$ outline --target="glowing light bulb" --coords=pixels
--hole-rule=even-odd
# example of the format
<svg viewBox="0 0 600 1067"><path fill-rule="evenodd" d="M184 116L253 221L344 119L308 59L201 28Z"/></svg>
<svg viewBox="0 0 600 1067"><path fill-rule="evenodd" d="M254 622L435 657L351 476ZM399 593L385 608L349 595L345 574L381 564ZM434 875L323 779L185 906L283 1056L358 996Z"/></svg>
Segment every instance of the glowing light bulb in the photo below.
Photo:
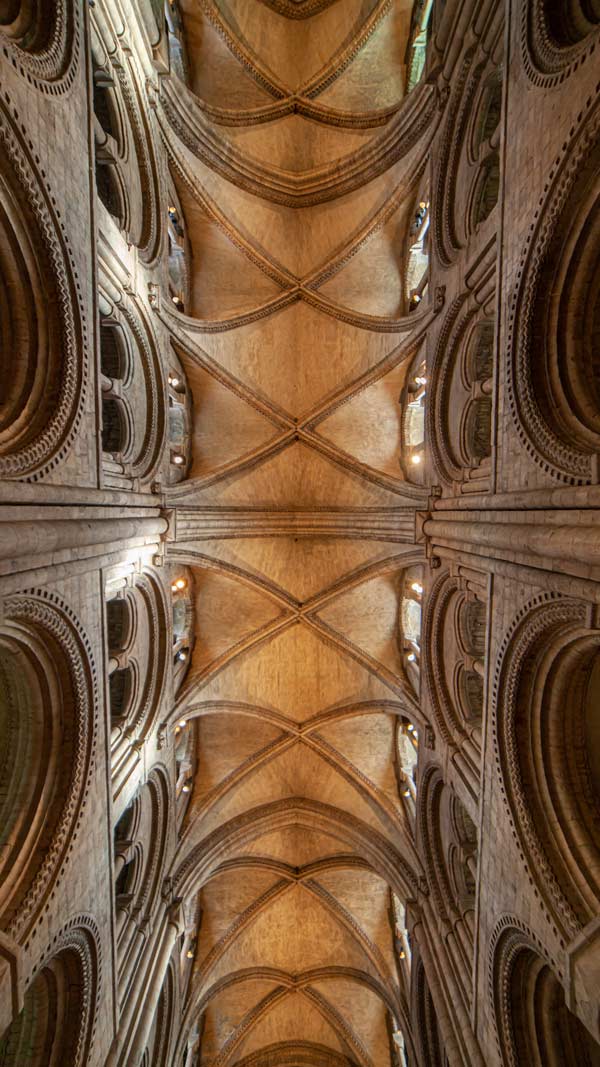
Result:
<svg viewBox="0 0 600 1067"><path fill-rule="evenodd" d="M177 656L178 660L184 662L187 658L187 653L184 651L180 651Z"/></svg>
<svg viewBox="0 0 600 1067"><path fill-rule="evenodd" d="M414 725L411 723L409 723L407 727L407 728L409 732L413 732L415 729Z"/></svg>
<svg viewBox="0 0 600 1067"><path fill-rule="evenodd" d="M413 465L418 465L422 462L422 458L420 454L416 453L411 456L411 461Z"/></svg>
<svg viewBox="0 0 600 1067"><path fill-rule="evenodd" d="M180 720L178 724L178 725L180 728L184 728L187 724L187 720L185 718L181 720Z"/></svg>
<svg viewBox="0 0 600 1067"><path fill-rule="evenodd" d="M182 792L187 793L191 792L190 791L190 786L186 784L182 788Z"/></svg>
<svg viewBox="0 0 600 1067"><path fill-rule="evenodd" d="M404 798L405 797L407 798L411 796L410 791L408 788L403 791Z"/></svg>
<svg viewBox="0 0 600 1067"><path fill-rule="evenodd" d="M194 952L192 949L188 949L188 950L186 953L187 958L189 959L193 959L194 957Z"/></svg>
<svg viewBox="0 0 600 1067"><path fill-rule="evenodd" d="M422 585L418 582L413 582L411 585L411 589L418 594L422 594L423 590L423 589Z"/></svg>
<svg viewBox="0 0 600 1067"><path fill-rule="evenodd" d="M414 653L410 653L407 658L409 660L407 661L411 663L415 662L416 658L416 657Z"/></svg>
<svg viewBox="0 0 600 1067"><path fill-rule="evenodd" d="M181 578L178 578L175 582L174 584L177 589L181 590L185 588L187 583L185 579Z"/></svg>
<svg viewBox="0 0 600 1067"><path fill-rule="evenodd" d="M185 461L183 456L181 454L177 454L173 456L173 462L177 465L182 465Z"/></svg>
<svg viewBox="0 0 600 1067"><path fill-rule="evenodd" d="M404 950L400 950L399 954L399 958L401 959L405 959L406 955L405 951Z"/></svg>
<svg viewBox="0 0 600 1067"><path fill-rule="evenodd" d="M177 387L180 383L180 379L177 377L173 375L169 375L169 376L168 380L170 385Z"/></svg>
<svg viewBox="0 0 600 1067"><path fill-rule="evenodd" d="M417 376L415 379L416 384L421 385L425 385L427 381L426 377L421 376Z"/></svg>

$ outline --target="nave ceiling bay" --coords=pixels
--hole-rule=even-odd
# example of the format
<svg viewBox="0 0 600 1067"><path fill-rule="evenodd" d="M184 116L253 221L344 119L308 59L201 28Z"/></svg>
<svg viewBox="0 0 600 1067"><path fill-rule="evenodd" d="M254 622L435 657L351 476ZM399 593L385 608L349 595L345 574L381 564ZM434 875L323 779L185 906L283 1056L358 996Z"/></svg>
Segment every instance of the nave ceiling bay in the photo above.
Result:
<svg viewBox="0 0 600 1067"><path fill-rule="evenodd" d="M170 165L172 215L177 231L171 299L156 293L155 310L171 333L174 367L184 375L190 400L190 439L184 475L165 491L174 518L166 555L173 579L183 581L194 629L168 729L176 732L191 777L171 883L198 935L191 949L193 973L177 1055L196 1035L202 1064L380 1066L395 1062L395 1035L409 1028L406 910L423 891L424 878L414 844L414 784L410 772L426 733L420 729L415 634L404 626L407 589L418 588L423 556L415 535L417 513L427 499L408 457L419 453L402 416L429 322L440 308L427 291L425 242L415 242L415 208L427 205L427 149L436 123L435 86L420 84L409 95L406 58L413 10L408 0L230 0L181 0L177 62L162 80L155 106Z"/></svg>

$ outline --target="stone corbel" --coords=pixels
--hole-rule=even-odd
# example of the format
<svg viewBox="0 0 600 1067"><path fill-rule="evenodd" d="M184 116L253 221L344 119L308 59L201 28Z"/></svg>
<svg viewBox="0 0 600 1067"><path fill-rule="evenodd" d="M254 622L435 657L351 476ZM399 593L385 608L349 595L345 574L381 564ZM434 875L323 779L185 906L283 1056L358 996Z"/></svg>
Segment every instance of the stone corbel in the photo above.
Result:
<svg viewBox="0 0 600 1067"><path fill-rule="evenodd" d="M130 893L121 893L116 898L116 908L117 912L121 912L128 915L130 914L130 906L134 898L134 895Z"/></svg>
<svg viewBox="0 0 600 1067"><path fill-rule="evenodd" d="M424 532L424 525L431 517L431 512L427 511L416 511L415 516L415 540L417 544L422 544L426 542L426 536Z"/></svg>
<svg viewBox="0 0 600 1067"><path fill-rule="evenodd" d="M127 667L129 663L129 655L127 651L118 651L116 652L112 652L109 658L109 674L111 674L118 669L123 669Z"/></svg>
<svg viewBox="0 0 600 1067"><path fill-rule="evenodd" d="M422 735L424 747L430 750L435 750L435 735L432 727L428 724L426 724L421 733Z"/></svg>
<svg viewBox="0 0 600 1067"><path fill-rule="evenodd" d="M436 314L442 311L445 305L446 285L436 285L434 292L434 300L433 309Z"/></svg>
<svg viewBox="0 0 600 1067"><path fill-rule="evenodd" d="M161 516L167 523L167 527L165 531L161 536L161 542L172 542L177 539L176 532L176 509L161 509Z"/></svg>
<svg viewBox="0 0 600 1067"><path fill-rule="evenodd" d="M122 871L132 858L132 853L134 842L131 840L123 840L115 842L114 878L118 878Z"/></svg>
<svg viewBox="0 0 600 1067"><path fill-rule="evenodd" d="M437 98L438 108L440 111L444 110L448 102L450 95L450 86L448 83L444 83L440 80L437 86Z"/></svg>
<svg viewBox="0 0 600 1067"><path fill-rule="evenodd" d="M146 78L145 86L146 90L146 95L149 106L152 110L156 110L158 105L159 95L159 86L150 78Z"/></svg>
<svg viewBox="0 0 600 1067"><path fill-rule="evenodd" d="M180 898L175 898L170 906L168 910L168 923L175 928L176 933L176 937L178 937L185 932L185 918L183 904L183 900Z"/></svg>
<svg viewBox="0 0 600 1067"><path fill-rule="evenodd" d="M160 310L160 288L157 283L148 283L148 299L151 308L157 312Z"/></svg>

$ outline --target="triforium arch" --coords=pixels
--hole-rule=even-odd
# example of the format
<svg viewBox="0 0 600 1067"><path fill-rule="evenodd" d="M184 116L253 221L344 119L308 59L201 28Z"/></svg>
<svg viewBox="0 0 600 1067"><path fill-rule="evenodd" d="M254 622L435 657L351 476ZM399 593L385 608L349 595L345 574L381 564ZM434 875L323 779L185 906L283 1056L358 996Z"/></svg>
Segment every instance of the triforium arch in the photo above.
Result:
<svg viewBox="0 0 600 1067"><path fill-rule="evenodd" d="M464 806L451 788L445 785L440 768L431 762L421 776L417 812L417 833L430 891L436 903L436 915L445 933L451 960L465 1001L471 1004L473 995L473 980L475 897L477 878L478 847L476 826Z"/></svg>
<svg viewBox="0 0 600 1067"><path fill-rule="evenodd" d="M488 235L494 220L494 210L499 196L500 164L499 155L503 49L500 19L488 19L482 40L470 42L461 59L461 67L449 89L450 94L432 186L432 247L440 264L448 268L470 242L478 242L483 234Z"/></svg>
<svg viewBox="0 0 600 1067"><path fill-rule="evenodd" d="M165 450L168 416L165 407L165 386L157 340L150 320L130 298L120 294L117 302L113 303L100 293L100 359L102 406L102 443L104 484L116 488L145 488L152 482Z"/></svg>
<svg viewBox="0 0 600 1067"><path fill-rule="evenodd" d="M597 913L600 888L600 798L598 790L598 740L594 722L597 693L600 632L595 614L588 604L567 598L547 596L521 610L507 634L497 665L494 692L496 758L502 774L503 791L510 810L513 827L528 864L529 876L565 939L571 937Z"/></svg>
<svg viewBox="0 0 600 1067"><path fill-rule="evenodd" d="M170 818L170 802L167 773L157 765L147 781L131 801L116 823L114 833L114 886L116 917L116 940L119 981L119 997L121 1005L126 1001L142 955L144 941L139 937L140 929L152 929L161 906L161 889L165 868Z"/></svg>
<svg viewBox="0 0 600 1067"><path fill-rule="evenodd" d="M92 11L91 24L91 47L93 67L93 92L96 189L99 199L129 241L136 246L143 261L152 265L160 251L164 227L159 210L160 180L155 148L153 126L147 114L139 83L140 73L129 52L120 47L118 36L102 17Z"/></svg>
<svg viewBox="0 0 600 1067"><path fill-rule="evenodd" d="M117 776L131 746L146 736L156 723L169 666L169 636L170 624L167 595L160 573L148 567L141 573L106 582L106 647L108 655L108 709L110 716L113 774Z"/></svg>
<svg viewBox="0 0 600 1067"><path fill-rule="evenodd" d="M481 746L487 627L487 583L486 576L475 571L463 573L445 570L431 585L425 607L422 642L424 651L425 678L434 725L449 745L461 755L456 762L457 771L472 796L476 796L478 790L477 771Z"/></svg>
<svg viewBox="0 0 600 1067"><path fill-rule="evenodd" d="M492 440L492 400L495 341L495 319L462 297L458 297L449 308L439 334L430 370L426 414L428 439L436 475L458 493L471 493L477 490L488 491L490 483Z"/></svg>

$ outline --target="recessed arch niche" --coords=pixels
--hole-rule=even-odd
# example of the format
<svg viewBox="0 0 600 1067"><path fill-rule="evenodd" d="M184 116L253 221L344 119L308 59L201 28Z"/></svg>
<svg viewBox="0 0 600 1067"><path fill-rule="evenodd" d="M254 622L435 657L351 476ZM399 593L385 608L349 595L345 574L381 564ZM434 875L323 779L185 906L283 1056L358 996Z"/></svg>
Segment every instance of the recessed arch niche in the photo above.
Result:
<svg viewBox="0 0 600 1067"><path fill-rule="evenodd" d="M0 183L0 311L3 331L0 340L0 376L3 386L0 408L0 476L7 478L38 478L64 459L80 422L83 401L86 352L75 279L60 226L41 181L7 114L0 108L0 142L4 149L4 165Z"/></svg>
<svg viewBox="0 0 600 1067"><path fill-rule="evenodd" d="M507 917L499 923L492 940L491 984L498 1041L503 1063L510 1067L521 1067L525 1064L535 1067L598 1067L600 1063L600 1048L579 1019L568 1008L565 1001L565 990L548 959L521 925Z"/></svg>
<svg viewBox="0 0 600 1067"><path fill-rule="evenodd" d="M521 32L522 36L522 47L526 70L532 80L539 84L552 83L560 77L565 77L580 62L592 53L600 24L600 7L597 0L566 0L559 4L549 0L535 0L523 8Z"/></svg>
<svg viewBox="0 0 600 1067"><path fill-rule="evenodd" d="M412 987L413 993L414 1015L416 1022L415 1029L419 1036L419 1040L424 1062L430 1067L447 1067L447 1061L435 1007L425 973L425 969L421 959L417 958L414 966Z"/></svg>
<svg viewBox="0 0 600 1067"><path fill-rule="evenodd" d="M540 6L550 38L558 47L569 47L582 41L600 26L600 5L597 0L566 0L561 4L554 3L550 0L542 0Z"/></svg>
<svg viewBox="0 0 600 1067"><path fill-rule="evenodd" d="M59 873L70 842L74 839L78 815L82 808L93 751L94 692L93 669L85 639L61 608L33 597L15 597L6 601L6 617L0 632L0 816L2 855L0 866L0 925L13 935L29 929Z"/></svg>
<svg viewBox="0 0 600 1067"><path fill-rule="evenodd" d="M597 176L600 165L600 113L597 109L580 131L542 207L523 265L523 278L512 308L509 340L512 350L508 368L510 406L523 444L536 463L572 485L592 481L595 458L600 450L600 366L598 362L598 339L600 335L600 267L598 236L600 232L600 183Z"/></svg>
<svg viewBox="0 0 600 1067"><path fill-rule="evenodd" d="M510 630L500 664L495 700L497 714L496 745L504 790L517 835L527 859L530 872L545 903L565 936L572 936L598 912L600 897L600 738L597 726L597 701L600 694L600 631L588 627L584 603L551 597L544 603L534 606Z"/></svg>
<svg viewBox="0 0 600 1067"><path fill-rule="evenodd" d="M60 940L52 955L38 970L25 993L23 1008L0 1040L0 1067L63 1067L67 1064L77 1067L86 1067L90 1060L99 976L97 944L94 927L90 924L74 925Z"/></svg>
<svg viewBox="0 0 600 1067"><path fill-rule="evenodd" d="M50 5L41 0L6 0L0 10L0 44L6 58L10 57L18 70L42 92L54 95L67 91L73 81L79 53L79 36L80 28L77 5L72 4L67 0L55 0Z"/></svg>

